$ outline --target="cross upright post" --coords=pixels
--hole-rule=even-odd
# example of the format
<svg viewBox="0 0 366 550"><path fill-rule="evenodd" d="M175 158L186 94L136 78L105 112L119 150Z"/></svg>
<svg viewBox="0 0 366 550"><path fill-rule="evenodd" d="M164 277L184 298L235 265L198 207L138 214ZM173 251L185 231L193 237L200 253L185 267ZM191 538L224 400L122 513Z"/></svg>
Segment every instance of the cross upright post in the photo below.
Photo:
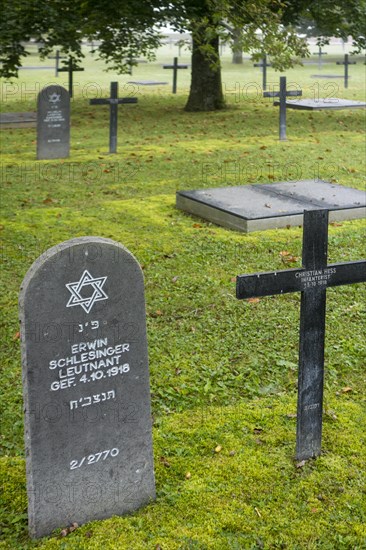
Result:
<svg viewBox="0 0 366 550"><path fill-rule="evenodd" d="M59 69L59 60L61 59L65 59L65 56L60 56L60 51L56 49L55 56L49 56L49 59L55 59L55 77L58 77Z"/></svg>
<svg viewBox="0 0 366 550"><path fill-rule="evenodd" d="M299 461L318 456L321 452L323 392L326 292L327 287L366 282L366 260L327 265L328 221L328 210L323 210L304 211L302 268L285 270L277 272L258 273L253 275L241 275L237 277L236 295L237 299L244 299L300 291L301 297L298 386L296 456Z"/></svg>
<svg viewBox="0 0 366 550"><path fill-rule="evenodd" d="M68 82L69 92L70 98L73 97L73 72L80 71L84 71L84 68L81 68L74 65L72 58L69 58L68 62L66 66L58 69L58 72L67 72L68 74Z"/></svg>
<svg viewBox="0 0 366 550"><path fill-rule="evenodd" d="M322 57L323 55L327 55L327 52L323 52L321 46L319 46L319 49L317 53L318 57L318 65L319 71L322 67Z"/></svg>
<svg viewBox="0 0 366 550"><path fill-rule="evenodd" d="M356 64L356 61L349 61L349 55L347 54L344 55L344 60L343 62L337 61L336 64L339 65L344 65L344 86L347 90L348 86L349 74L349 68L348 70L349 65L353 65Z"/></svg>
<svg viewBox="0 0 366 550"><path fill-rule="evenodd" d="M90 105L103 105L108 104L110 107L110 116L109 139L109 153L117 153L117 141L118 119L118 104L128 104L137 103L138 99L133 97L118 98L118 82L111 82L110 87L110 98L98 98L89 100Z"/></svg>
<svg viewBox="0 0 366 550"><path fill-rule="evenodd" d="M267 67L271 67L271 63L267 63L267 56L265 53L261 63L256 63L255 62L254 67L261 67L262 69L262 83L263 91L266 91L267 87Z"/></svg>
<svg viewBox="0 0 366 550"><path fill-rule="evenodd" d="M302 90L293 90L287 91L286 84L286 77L281 75L280 80L280 92L271 91L263 93L263 97L279 97L279 107L280 105L279 114L279 140L283 141L287 140L286 133L286 96L302 96Z"/></svg>
<svg viewBox="0 0 366 550"><path fill-rule="evenodd" d="M178 64L178 57L174 57L173 64L174 65L163 65L164 70L165 69L173 69L173 82L172 93L175 94L177 93L177 81L178 69L187 69L189 65L182 64Z"/></svg>

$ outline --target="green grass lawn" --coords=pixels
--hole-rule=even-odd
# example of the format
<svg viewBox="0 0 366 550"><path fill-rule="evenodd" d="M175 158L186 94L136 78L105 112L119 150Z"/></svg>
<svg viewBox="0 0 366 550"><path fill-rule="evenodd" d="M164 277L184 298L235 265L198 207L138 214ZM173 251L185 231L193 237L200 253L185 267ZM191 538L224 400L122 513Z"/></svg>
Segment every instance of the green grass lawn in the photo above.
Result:
<svg viewBox="0 0 366 550"><path fill-rule="evenodd" d="M213 113L184 113L190 71L179 73L179 93L172 97L169 86L156 89L134 88L140 103L120 107L118 155L108 155L108 108L87 105L92 93L79 92L87 82L97 82L104 95L115 75L102 72L102 65L88 57L84 65L90 70L77 74L78 90L72 104L71 153L69 160L35 161L35 129L2 130L2 213L0 229L3 255L1 304L5 313L2 318L1 401L2 426L0 470L3 541L0 548L133 549L366 549L365 284L328 289L327 295L325 401L322 456L298 468L295 459L299 296L294 294L265 298L252 302L235 300L235 277L239 274L301 266L301 260L285 266L282 251L301 257L302 229L298 227L242 235L175 210L175 190L317 177L365 190L364 149L365 111L308 112L288 111L288 142L278 142L278 110L247 84L261 84L261 74L247 60L243 68L230 65L228 56L224 60L223 79L228 109ZM141 262L145 276L157 501L130 516L86 524L64 538L56 535L33 543L27 538L27 526L20 353L17 303L20 283L33 261L46 249L64 240L83 235L107 236L125 245ZM365 258L365 220L331 224L329 231L329 263ZM350 89L343 90L342 82L317 81L309 77L319 71L315 65L288 71L289 80L300 83L306 97L314 97L314 92L334 93L327 85L340 86L335 96L364 100L363 65L351 67ZM35 110L35 89L53 80L43 72L22 71L17 89L3 82L4 111ZM135 68L133 77L171 80L171 72L160 69L177 52L166 47L156 63ZM122 91L130 77L118 77ZM277 84L279 74L269 71L269 76ZM331 74L343 68L322 68ZM26 65L37 63L32 57Z"/></svg>

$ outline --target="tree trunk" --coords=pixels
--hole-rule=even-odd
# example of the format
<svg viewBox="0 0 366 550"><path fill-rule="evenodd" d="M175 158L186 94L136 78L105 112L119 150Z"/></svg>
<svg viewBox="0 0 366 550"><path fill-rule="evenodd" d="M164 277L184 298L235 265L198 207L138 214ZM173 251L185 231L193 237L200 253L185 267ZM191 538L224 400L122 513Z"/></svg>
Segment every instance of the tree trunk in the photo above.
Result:
<svg viewBox="0 0 366 550"><path fill-rule="evenodd" d="M212 66L213 60L202 53L200 46L203 42L193 34L192 39L192 63L191 84L189 97L185 109L187 111L210 111L224 109L225 105L222 89L220 60L219 55L219 37L217 36L210 40L209 44L213 49L215 53L215 67Z"/></svg>
<svg viewBox="0 0 366 550"><path fill-rule="evenodd" d="M242 48L240 42L241 33L241 29L234 28L233 33L233 41L232 50L233 54L232 61L233 64L243 64L243 53Z"/></svg>

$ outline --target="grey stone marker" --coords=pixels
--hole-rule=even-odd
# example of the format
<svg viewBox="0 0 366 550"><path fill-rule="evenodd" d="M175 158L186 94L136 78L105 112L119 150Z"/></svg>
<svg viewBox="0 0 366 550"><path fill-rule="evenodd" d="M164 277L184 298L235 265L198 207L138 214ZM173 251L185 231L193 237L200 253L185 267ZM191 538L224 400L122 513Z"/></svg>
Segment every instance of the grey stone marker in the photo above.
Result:
<svg viewBox="0 0 366 550"><path fill-rule="evenodd" d="M37 160L47 159L68 158L70 149L70 99L69 94L65 88L55 85L50 85L42 90L38 95L37 110Z"/></svg>
<svg viewBox="0 0 366 550"><path fill-rule="evenodd" d="M226 187L210 188L176 192L176 206L181 210L208 220L222 226L244 232L272 229L302 224L304 210L326 209L330 210L329 217L331 221L339 221L362 218L366 217L366 195L364 191L343 186L320 180L300 180L265 184L247 185Z"/></svg>
<svg viewBox="0 0 366 550"><path fill-rule="evenodd" d="M169 83L167 82L160 81L146 80L131 80L133 81L128 81L127 84L132 84L144 86L166 85Z"/></svg>
<svg viewBox="0 0 366 550"><path fill-rule="evenodd" d="M357 101L353 100L337 98L333 97L322 99L299 99L295 101L286 101L286 108L301 110L338 110L345 109L366 108L366 102ZM274 101L274 105L277 106L279 105L279 101Z"/></svg>
<svg viewBox="0 0 366 550"><path fill-rule="evenodd" d="M37 112L10 112L8 113L0 113L0 129L13 128L36 127L37 116Z"/></svg>
<svg viewBox="0 0 366 550"><path fill-rule="evenodd" d="M56 528L132 512L155 498L152 446L152 433L143 276L139 264L128 250L112 240L96 237L82 237L67 241L50 249L37 259L24 278L20 295L21 339L25 419L25 436L29 527L30 535L35 538L48 535Z"/></svg>

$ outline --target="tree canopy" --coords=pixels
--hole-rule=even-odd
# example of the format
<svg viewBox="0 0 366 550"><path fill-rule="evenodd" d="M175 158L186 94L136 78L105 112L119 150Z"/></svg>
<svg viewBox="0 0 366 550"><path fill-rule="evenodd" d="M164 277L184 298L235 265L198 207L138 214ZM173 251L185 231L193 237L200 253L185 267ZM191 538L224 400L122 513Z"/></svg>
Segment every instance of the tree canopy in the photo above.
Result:
<svg viewBox="0 0 366 550"><path fill-rule="evenodd" d="M152 59L155 50L161 42L160 28L168 24L178 32L191 32L193 41L192 62L192 83L187 108L194 110L208 110L223 107L218 46L220 38L235 40L238 45L238 37L232 29L242 29L239 45L258 59L265 53L270 56L273 68L284 69L294 64L294 58L306 56L308 51L305 43L296 30L296 25L315 22L323 36L338 36L345 38L352 34L356 50L366 46L362 26L365 13L366 0L261 0L130 0L126 3L119 0L21 0L0 0L0 5L3 16L0 26L0 76L15 77L22 60L27 54L24 43L32 38L41 43L40 55L44 57L55 47L78 60L82 57L81 40L87 38L100 41L99 54L111 68L120 73L127 72L130 67L130 59L142 55Z"/></svg>

